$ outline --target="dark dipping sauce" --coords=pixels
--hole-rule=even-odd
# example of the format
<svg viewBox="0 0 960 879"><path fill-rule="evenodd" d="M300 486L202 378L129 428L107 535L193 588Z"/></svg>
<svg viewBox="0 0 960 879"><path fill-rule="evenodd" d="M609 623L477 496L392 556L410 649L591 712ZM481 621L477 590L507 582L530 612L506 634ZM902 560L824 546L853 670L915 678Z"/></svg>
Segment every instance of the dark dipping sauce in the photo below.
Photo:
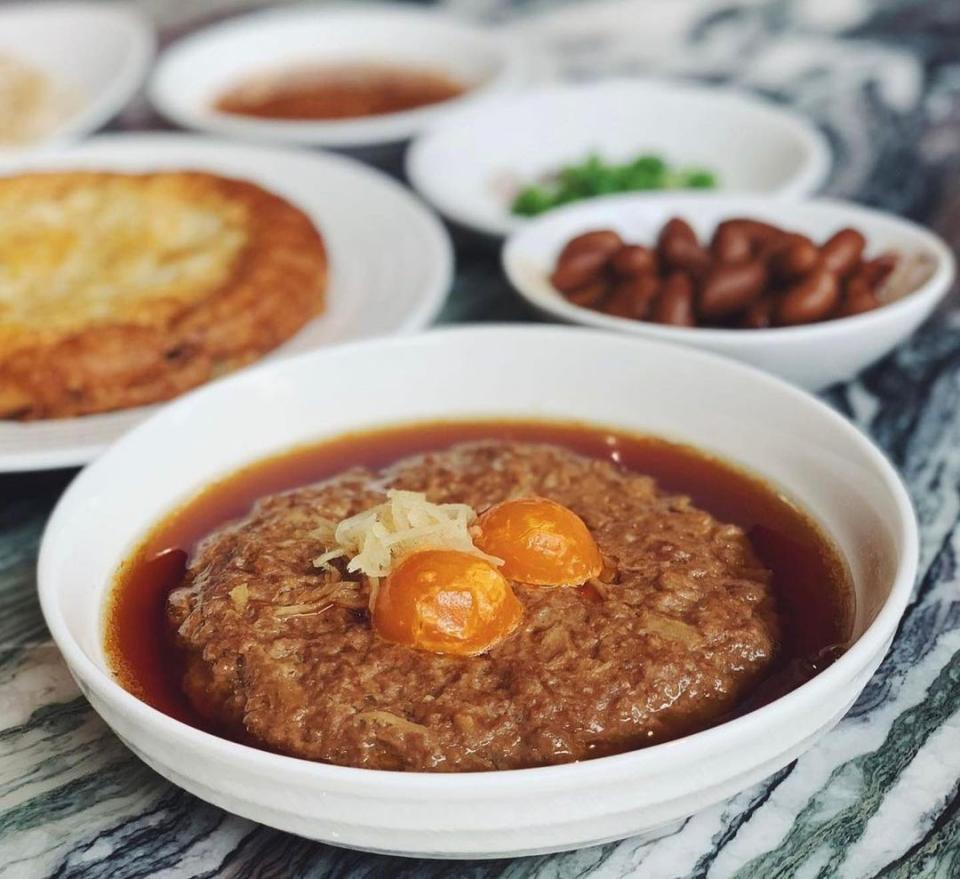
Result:
<svg viewBox="0 0 960 879"><path fill-rule="evenodd" d="M811 678L842 654L851 636L854 606L853 590L845 566L831 542L807 515L761 480L690 447L655 438L575 423L492 421L417 423L342 436L316 445L299 448L252 465L211 486L161 521L119 570L106 607L104 644L112 672L124 688L163 713L203 730L237 739L198 714L180 688L185 663L174 643L166 607L168 594L183 581L187 562L198 542L225 524L246 516L257 499L324 480L357 465L377 469L412 455L446 449L454 444L483 440L551 444L585 456L611 462L621 468L653 477L662 491L690 496L693 503L721 521L742 527L756 555L772 573L771 585L778 605L781 628L779 651L769 671L722 721L764 705Z"/></svg>
<svg viewBox="0 0 960 879"><path fill-rule="evenodd" d="M368 64L304 67L262 75L240 83L220 96L214 104L215 110L228 114L290 121L333 120L375 116L406 111L438 103L460 96L466 90L464 86L442 72L424 69Z"/></svg>

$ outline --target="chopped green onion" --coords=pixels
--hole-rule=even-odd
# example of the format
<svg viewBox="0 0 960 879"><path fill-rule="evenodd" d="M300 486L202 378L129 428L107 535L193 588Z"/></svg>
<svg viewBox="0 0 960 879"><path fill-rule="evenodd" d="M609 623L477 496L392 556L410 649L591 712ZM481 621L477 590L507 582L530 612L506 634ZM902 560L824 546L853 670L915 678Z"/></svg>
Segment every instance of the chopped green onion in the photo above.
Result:
<svg viewBox="0 0 960 879"><path fill-rule="evenodd" d="M631 161L621 164L605 162L598 154L590 154L582 163L562 167L546 179L523 187L516 195L511 206L512 213L523 216L535 216L564 204L601 195L638 191L681 189L712 189L718 185L715 173L702 168L670 168L661 157L648 154L640 155Z"/></svg>

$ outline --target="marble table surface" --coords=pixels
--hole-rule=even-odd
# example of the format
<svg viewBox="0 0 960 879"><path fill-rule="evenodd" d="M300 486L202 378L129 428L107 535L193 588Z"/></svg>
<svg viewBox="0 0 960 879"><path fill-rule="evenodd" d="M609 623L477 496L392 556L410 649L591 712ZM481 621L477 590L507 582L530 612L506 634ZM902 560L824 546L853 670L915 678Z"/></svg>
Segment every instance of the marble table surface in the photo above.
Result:
<svg viewBox="0 0 960 879"><path fill-rule="evenodd" d="M922 557L916 590L890 654L851 711L817 746L782 771L730 800L690 818L674 834L648 845L629 840L572 853L524 859L473 863L416 861L373 856L308 842L226 814L167 783L127 751L82 699L45 629L36 599L34 576L37 548L45 518L73 472L0 476L0 879L16 877L357 877L704 877L959 877L960 873L960 583L960 314L953 299L914 338L856 382L832 389L824 397L875 439L901 470L917 508L922 531ZM514 24L555 54L557 75L586 76L609 72L671 74L755 89L810 113L829 135L838 159L828 190L920 219L960 246L960 2L952 0L636 0L561 5L504 0L448 0L457 11ZM443 318L448 321L526 318L500 276L495 248L460 238L457 281ZM148 0L142 4L170 34L237 1ZM140 104L123 115L119 128L156 124Z"/></svg>

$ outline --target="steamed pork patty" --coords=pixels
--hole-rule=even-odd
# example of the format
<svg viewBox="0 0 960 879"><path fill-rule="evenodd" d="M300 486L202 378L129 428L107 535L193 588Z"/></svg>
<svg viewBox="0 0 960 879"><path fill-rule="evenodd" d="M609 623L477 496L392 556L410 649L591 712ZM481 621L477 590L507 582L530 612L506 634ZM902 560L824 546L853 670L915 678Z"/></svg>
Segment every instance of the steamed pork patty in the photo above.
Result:
<svg viewBox="0 0 960 879"><path fill-rule="evenodd" d="M181 586L170 594L168 614L187 665L182 686L200 714L234 736L281 753L348 766L425 771L471 771L548 765L628 750L697 730L721 719L772 664L780 635L770 578L739 527L720 522L682 497L661 493L652 479L553 445L493 441L461 445L399 462L381 473L357 468L316 485L262 499L245 519L216 531L199 546ZM328 525L381 503L389 487L420 491L433 503L465 503L480 511L510 498L541 496L569 507L586 523L604 558L601 574L579 587L512 586L524 609L519 625L502 642L478 656L442 655L386 641L372 629L369 611L371 580L348 572L342 559L320 568L312 562L330 548Z"/></svg>

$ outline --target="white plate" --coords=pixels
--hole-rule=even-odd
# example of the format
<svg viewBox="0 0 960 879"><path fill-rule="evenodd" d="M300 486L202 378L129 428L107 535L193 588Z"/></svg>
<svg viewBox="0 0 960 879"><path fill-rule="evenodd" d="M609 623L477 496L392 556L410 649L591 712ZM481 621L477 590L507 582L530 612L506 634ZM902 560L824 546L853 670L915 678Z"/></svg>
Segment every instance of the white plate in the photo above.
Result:
<svg viewBox="0 0 960 879"><path fill-rule="evenodd" d="M757 196L668 194L611 196L580 203L546 214L510 237L502 250L503 266L514 288L534 307L552 318L701 348L745 361L813 390L848 379L889 352L913 332L949 290L955 275L955 260L948 246L935 234L907 220L855 204L829 199L787 200ZM612 228L630 242L651 244L667 219L677 216L688 220L702 241L708 241L719 221L736 217L751 217L806 234L819 243L846 226L856 227L866 236L868 257L892 250L916 262L916 287L897 301L861 315L802 326L752 330L674 327L617 317L574 305L554 288L548 279L560 250L569 239L589 229Z"/></svg>
<svg viewBox="0 0 960 879"><path fill-rule="evenodd" d="M61 124L39 143L3 148L0 156L53 143L77 138L102 126L121 110L141 84L155 51L155 39L150 23L131 5L102 2L31 2L0 6L0 54L19 59L39 69L53 79L77 91L78 106Z"/></svg>
<svg viewBox="0 0 960 879"><path fill-rule="evenodd" d="M407 173L414 187L447 217L465 226L490 235L505 235L530 221L510 214L511 193L519 186L597 151L606 160L626 161L647 152L661 155L672 166L701 166L717 173L721 190L796 196L813 192L824 182L831 162L824 137L802 117L748 94L722 89L643 79L617 79L577 85L560 85L496 99L456 114L416 140L407 156Z"/></svg>
<svg viewBox="0 0 960 879"><path fill-rule="evenodd" d="M267 357L277 358L348 340L415 331L429 325L442 305L452 280L453 256L450 241L440 222L398 183L377 171L341 156L230 144L192 135L106 135L75 147L36 154L17 162L0 162L0 175L27 169L94 168L121 171L147 171L163 169L198 169L251 180L290 200L311 216L325 238L331 270L326 311ZM148 414L152 406L73 419L27 422L0 421L0 471L43 469L83 464L95 458L105 447Z"/></svg>
<svg viewBox="0 0 960 879"><path fill-rule="evenodd" d="M571 327L494 327L439 330L413 337L342 346L255 368L184 397L132 432L77 478L61 499L44 534L38 571L40 601L48 627L88 700L137 755L174 783L234 813L310 838L358 848L435 857L503 857L579 847L641 833L650 835L759 781L789 763L831 728L855 700L888 648L912 589L917 563L917 531L910 501L893 468L863 434L820 401L756 370L690 348ZM766 477L818 520L846 559L857 593L853 645L835 663L804 685L756 711L694 735L621 755L543 768L471 773L409 773L329 766L261 751L203 733L160 713L121 688L111 676L103 651L103 605L116 569L157 521L213 481L253 461L304 443L398 421L472 416L577 420L659 435L698 446Z"/></svg>
<svg viewBox="0 0 960 879"><path fill-rule="evenodd" d="M160 113L183 127L268 142L347 147L401 142L454 110L527 80L532 64L527 51L507 34L465 22L434 10L374 4L327 7L303 6L258 12L209 27L178 42L164 53L149 83L150 98ZM415 66L439 70L473 86L462 97L407 111L353 119L322 121L267 120L220 113L212 106L223 91L241 80L264 71L302 65L365 62Z"/></svg>

